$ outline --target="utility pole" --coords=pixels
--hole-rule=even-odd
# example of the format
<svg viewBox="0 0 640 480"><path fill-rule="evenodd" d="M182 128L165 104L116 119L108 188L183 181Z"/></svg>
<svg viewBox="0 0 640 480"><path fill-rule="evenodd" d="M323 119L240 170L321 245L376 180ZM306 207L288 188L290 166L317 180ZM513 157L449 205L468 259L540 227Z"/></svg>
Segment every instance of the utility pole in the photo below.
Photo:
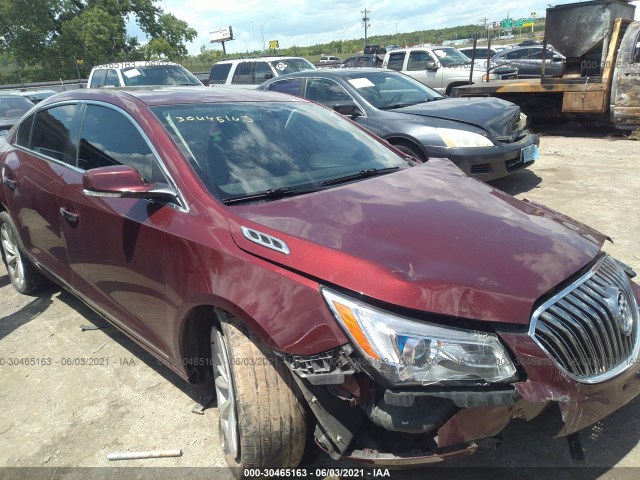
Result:
<svg viewBox="0 0 640 480"><path fill-rule="evenodd" d="M370 27L369 21L370 19L368 15L370 12L365 7L365 10L360 12L364 15L362 19L365 31L365 47L368 43L368 27Z"/></svg>
<svg viewBox="0 0 640 480"><path fill-rule="evenodd" d="M484 32L483 35L487 38L489 37L488 32L488 25L487 23L489 19L486 17L485 17L478 20L482 23L483 23Z"/></svg>

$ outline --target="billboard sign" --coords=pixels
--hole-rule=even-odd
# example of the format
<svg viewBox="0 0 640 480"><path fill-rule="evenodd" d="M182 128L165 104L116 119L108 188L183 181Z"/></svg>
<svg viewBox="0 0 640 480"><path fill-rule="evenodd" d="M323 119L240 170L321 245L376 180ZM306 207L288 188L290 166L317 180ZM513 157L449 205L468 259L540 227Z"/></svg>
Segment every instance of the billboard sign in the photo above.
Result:
<svg viewBox="0 0 640 480"><path fill-rule="evenodd" d="M209 32L210 39L210 43L218 42L222 42L230 40L233 40L233 34L232 27L231 26L227 27L224 27L213 30Z"/></svg>

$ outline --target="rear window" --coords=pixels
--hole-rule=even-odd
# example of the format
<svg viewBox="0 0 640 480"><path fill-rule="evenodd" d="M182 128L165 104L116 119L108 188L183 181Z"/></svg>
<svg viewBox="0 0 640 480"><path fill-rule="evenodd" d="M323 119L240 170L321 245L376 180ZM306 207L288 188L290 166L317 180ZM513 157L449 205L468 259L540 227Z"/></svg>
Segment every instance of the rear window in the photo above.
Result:
<svg viewBox="0 0 640 480"><path fill-rule="evenodd" d="M285 59L270 61L271 65L276 69L278 75L284 75L290 73L302 71L307 70L315 70L315 66L305 59L301 58L285 58Z"/></svg>
<svg viewBox="0 0 640 480"><path fill-rule="evenodd" d="M212 67L209 78L209 84L223 84L226 82L229 73L231 69L232 65L230 62L225 64L216 64Z"/></svg>
<svg viewBox="0 0 640 480"><path fill-rule="evenodd" d="M403 67L405 55L405 52L400 52L398 53L392 53L389 55L389 59L387 64L387 68L397 71L401 71Z"/></svg>
<svg viewBox="0 0 640 480"><path fill-rule="evenodd" d="M290 79L276 82L269 85L268 90L273 91L289 94L297 96L302 96L302 90L301 88L302 84L302 79Z"/></svg>
<svg viewBox="0 0 640 480"><path fill-rule="evenodd" d="M178 65L150 65L123 69L122 73L125 85L130 86L161 85L173 85L196 86L201 83L187 70L183 67Z"/></svg>

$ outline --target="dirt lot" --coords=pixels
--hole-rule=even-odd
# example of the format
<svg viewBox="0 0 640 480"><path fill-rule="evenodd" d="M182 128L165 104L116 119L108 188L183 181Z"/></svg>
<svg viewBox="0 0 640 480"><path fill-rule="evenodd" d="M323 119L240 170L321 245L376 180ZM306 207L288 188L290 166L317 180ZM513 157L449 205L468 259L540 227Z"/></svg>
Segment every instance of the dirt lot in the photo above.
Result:
<svg viewBox="0 0 640 480"><path fill-rule="evenodd" d="M188 385L69 294L54 288L37 298L16 295L2 265L0 272L0 360L0 441L0 478L203 478L230 479L220 452L215 405L202 415L191 414L192 406L209 391ZM615 243L606 245L607 250L640 272L640 218L638 205L640 186L640 143L618 138L587 138L550 136L542 138L541 159L530 169L494 184L519 198L527 198L544 203L590 225L609 235ZM505 443L497 451L481 449L472 457L445 465L447 478L457 478L473 471L465 467L519 467L518 473L508 469L482 471L490 478L586 478L640 478L640 398L580 434L588 460L581 462L572 461L565 439L552 439L559 425L552 410L528 424L512 423L504 433ZM109 452L158 450L183 449L183 457L110 462L105 458ZM321 476L317 468L346 466L310 452L307 459L308 478ZM433 468L393 473L394 479L442 478L443 470ZM9 365L10 359L31 359L32 365ZM111 467L183 467L178 469L100 468ZM98 365L76 365L78 359L92 359ZM83 331L82 326L105 327L100 329ZM84 470L70 467L99 467Z"/></svg>

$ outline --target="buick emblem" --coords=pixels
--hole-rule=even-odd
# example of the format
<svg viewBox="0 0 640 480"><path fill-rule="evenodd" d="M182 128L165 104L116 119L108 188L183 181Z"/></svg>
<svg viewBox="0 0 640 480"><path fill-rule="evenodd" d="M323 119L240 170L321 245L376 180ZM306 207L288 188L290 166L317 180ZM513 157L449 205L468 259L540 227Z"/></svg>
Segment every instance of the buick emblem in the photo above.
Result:
<svg viewBox="0 0 640 480"><path fill-rule="evenodd" d="M633 318L632 308L628 299L624 292L618 288L607 288L607 302L611 309L614 318L621 332L626 336L630 336L632 332L634 319Z"/></svg>

